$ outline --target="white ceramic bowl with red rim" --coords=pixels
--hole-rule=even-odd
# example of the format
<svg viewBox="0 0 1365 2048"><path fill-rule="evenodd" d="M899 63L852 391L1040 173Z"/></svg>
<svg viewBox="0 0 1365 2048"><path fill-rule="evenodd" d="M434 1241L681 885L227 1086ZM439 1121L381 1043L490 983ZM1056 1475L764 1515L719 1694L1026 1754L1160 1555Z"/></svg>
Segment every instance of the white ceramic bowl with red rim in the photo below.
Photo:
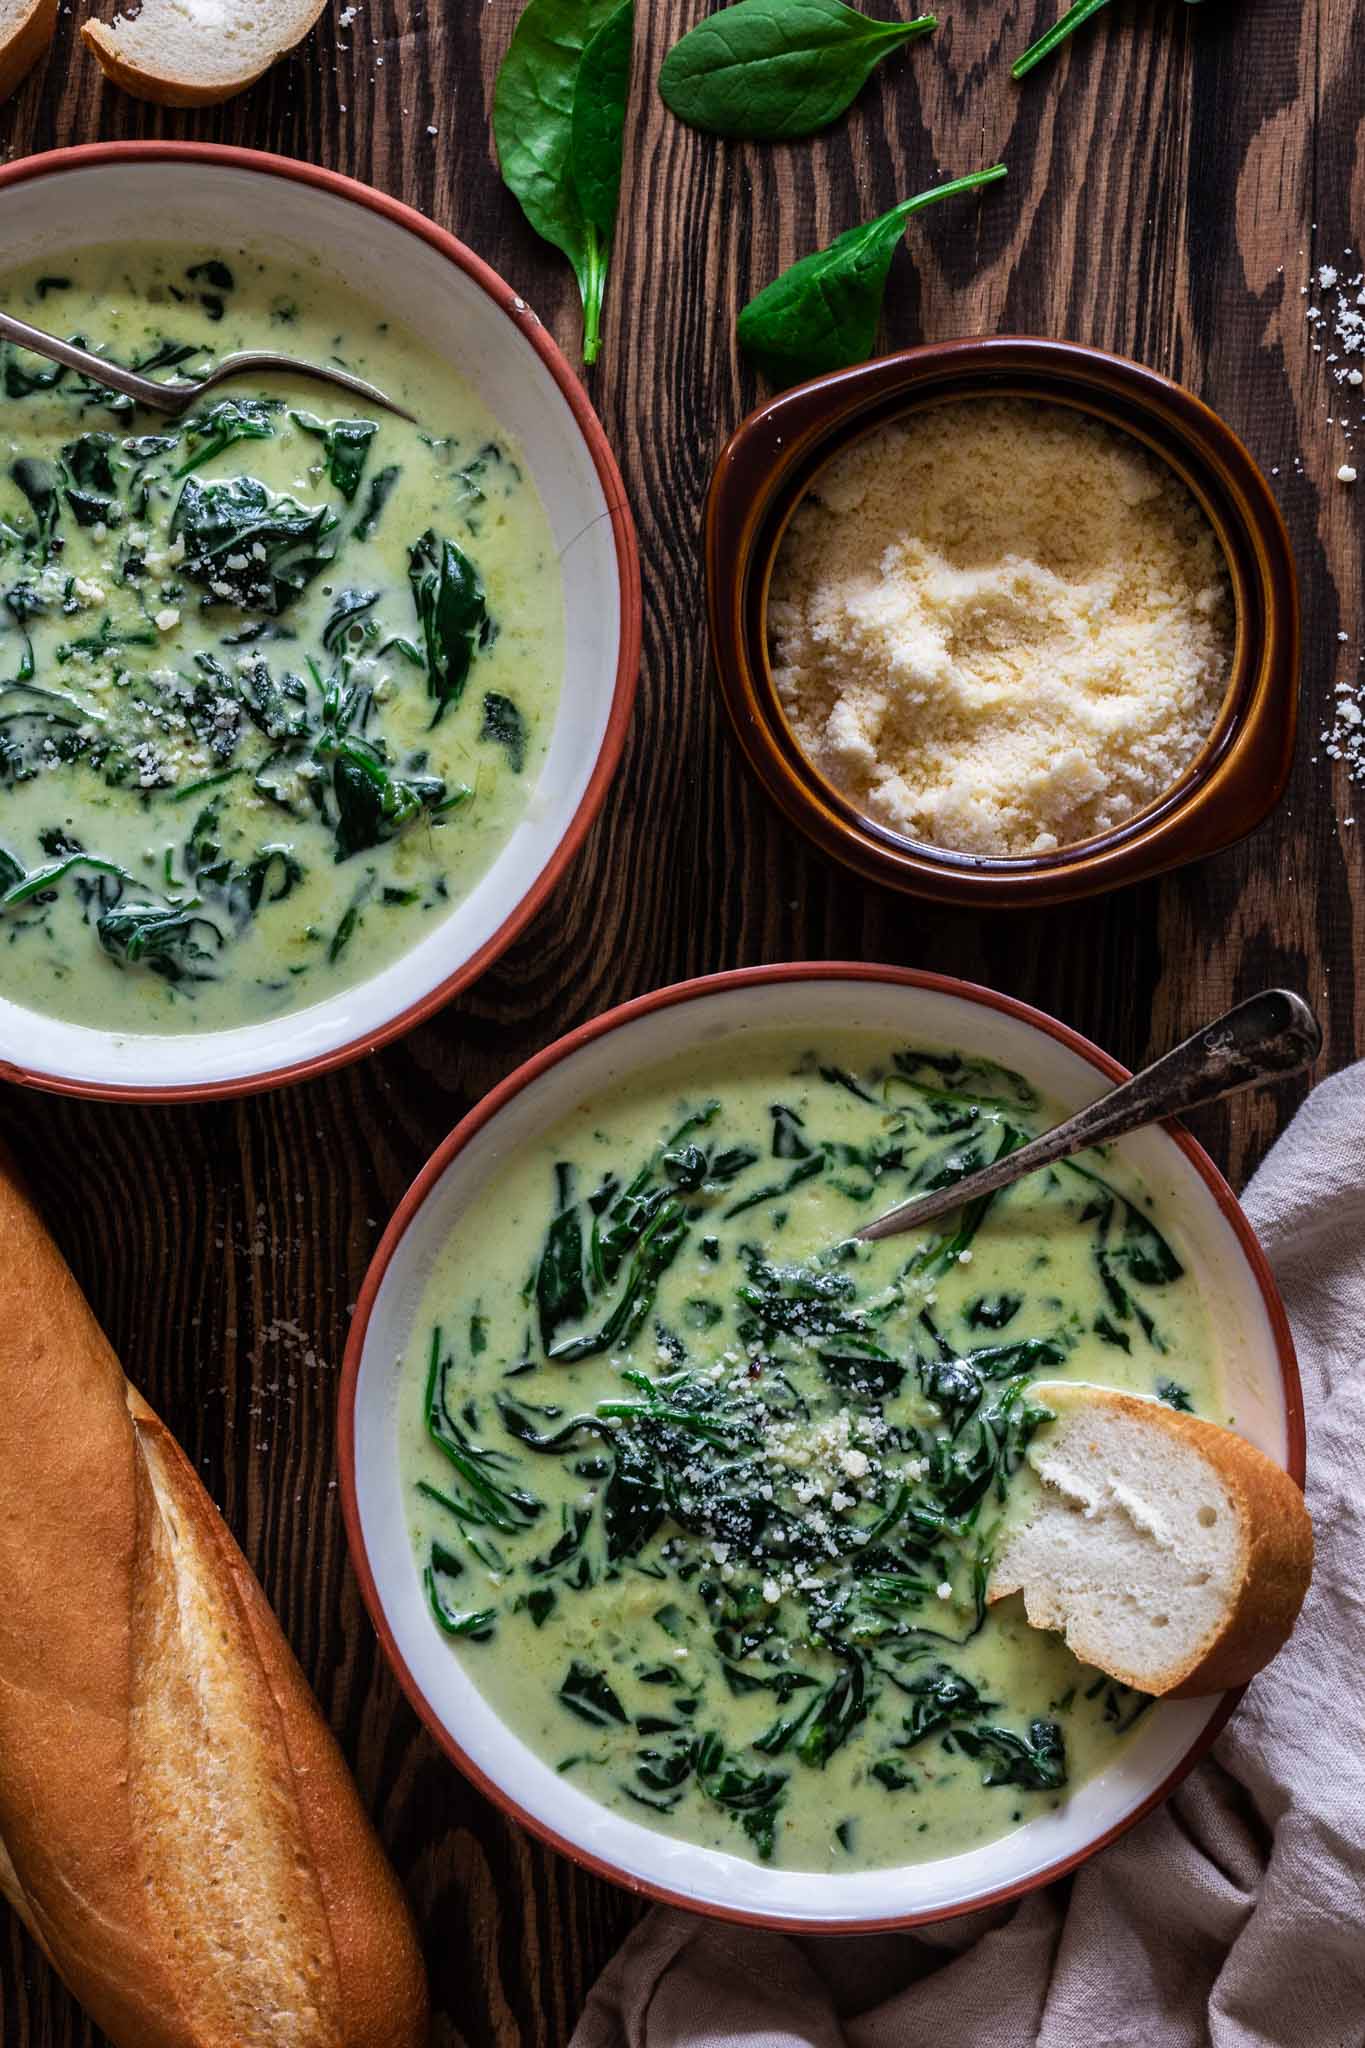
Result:
<svg viewBox="0 0 1365 2048"><path fill-rule="evenodd" d="M186 241L202 247L251 245L279 258L310 257L403 323L464 376L519 448L545 507L565 568L565 673L549 753L526 812L471 894L400 959L358 986L277 1020L200 1034L120 1034L49 1017L5 1000L0 977L0 1077L84 1096L155 1100L231 1095L279 1085L345 1062L407 1030L468 985L517 936L553 886L586 832L620 757L638 674L641 608L637 549L619 472L601 426L569 364L522 299L470 250L416 212L357 182L306 164L245 150L192 143L110 143L59 151L0 167L0 210L6 267L44 258L58 269L84 246Z"/></svg>
<svg viewBox="0 0 1365 2048"><path fill-rule="evenodd" d="M833 963L745 969L667 988L630 1002L565 1037L519 1069L480 1103L440 1147L399 1206L364 1281L345 1358L339 1422L342 1498L353 1563L384 1649L412 1703L447 1754L499 1805L550 1844L615 1882L685 1907L731 1919L808 1932L848 1932L911 1925L1007 1899L1064 1873L1163 1800L1210 1744L1236 1701L1231 1696L1153 1706L1116 1762L1049 1812L985 1847L937 1860L847 1875L791 1871L675 1841L601 1805L543 1761L501 1722L431 1622L409 1540L397 1454L398 1401L417 1398L412 1376L402 1371L425 1285L444 1240L509 1154L539 1138L576 1105L609 1096L627 1075L693 1047L721 1041L738 1067L747 1034L790 1027L809 1029L812 1042L854 1025L887 1040L952 1046L1014 1066L1068 1112L1101 1094L1125 1071L1080 1036L1026 1005L969 984L893 968ZM1231 1404L1241 1431L1303 1481L1305 1441L1298 1374L1286 1318L1261 1250L1230 1189L1194 1140L1175 1127L1157 1127L1121 1141L1122 1157L1140 1172L1188 1246L1212 1300Z"/></svg>

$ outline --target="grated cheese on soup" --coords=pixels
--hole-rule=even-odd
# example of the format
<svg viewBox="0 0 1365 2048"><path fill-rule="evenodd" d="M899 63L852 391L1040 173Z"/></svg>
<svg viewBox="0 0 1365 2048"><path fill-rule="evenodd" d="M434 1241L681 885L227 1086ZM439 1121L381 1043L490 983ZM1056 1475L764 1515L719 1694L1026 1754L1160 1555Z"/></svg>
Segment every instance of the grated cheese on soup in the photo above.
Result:
<svg viewBox="0 0 1365 2048"><path fill-rule="evenodd" d="M768 615L776 682L796 738L821 771L871 818L901 834L965 852L1016 856L1045 853L1117 826L1169 788L1192 762L1212 727L1228 680L1234 631L1225 568L1213 530L1184 484L1134 440L1062 407L1009 399L944 404L866 437L830 463L792 520L775 565Z"/></svg>

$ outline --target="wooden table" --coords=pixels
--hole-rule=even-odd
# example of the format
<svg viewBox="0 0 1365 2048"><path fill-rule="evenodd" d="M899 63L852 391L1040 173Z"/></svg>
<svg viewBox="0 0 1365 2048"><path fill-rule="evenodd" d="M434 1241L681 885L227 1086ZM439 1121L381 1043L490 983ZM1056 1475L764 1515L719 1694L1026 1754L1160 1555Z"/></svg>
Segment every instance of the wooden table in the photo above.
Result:
<svg viewBox="0 0 1365 2048"><path fill-rule="evenodd" d="M434 1144L485 1089L567 1027L651 986L734 964L838 956L917 964L967 976L1039 1003L1132 1064L1268 979L1298 986L1321 1008L1333 1068L1361 1049L1355 929L1365 877L1350 788L1316 743L1335 679L1357 671L1362 561L1358 497L1334 478L1346 454L1299 286L1364 231L1358 136L1361 6L1289 0L1115 6L1057 62L1016 89L1007 62L1054 13L1053 1L945 0L943 27L874 82L850 119L811 146L719 147L671 121L652 90L661 55L700 8L641 4L624 197L594 398L621 461L640 530L646 646L639 705L620 773L587 846L527 934L468 996L385 1053L312 1085L234 1104L132 1111L5 1091L0 1119L127 1368L186 1443L261 1578L342 1742L417 1910L433 1980L438 2042L565 2043L591 1982L639 1913L632 1899L535 1845L467 1785L423 1734L382 1661L347 1565L335 1479L334 1402L350 1307L385 1218ZM733 349L735 311L781 265L903 195L1002 157L1011 177L981 205L951 204L913 223L887 299L886 344L1005 329L1061 335L1124 351L1188 383L1226 416L1274 478L1299 557L1306 616L1303 731L1291 795L1251 842L1203 866L1075 910L982 918L936 910L862 886L816 857L758 798L735 759L706 667L698 541L702 497L719 443L761 393ZM361 0L349 30L331 12L302 51L225 109L168 115L103 86L65 8L51 57L0 116L9 155L107 137L186 136L255 146L337 166L431 213L514 281L573 350L579 321L567 267L534 238L496 176L487 104L518 1ZM68 2048L96 2037L11 1917L0 1919L0 2040L6 2048ZM1295 1105L1296 1088L1200 1118L1199 1133L1239 1185Z"/></svg>

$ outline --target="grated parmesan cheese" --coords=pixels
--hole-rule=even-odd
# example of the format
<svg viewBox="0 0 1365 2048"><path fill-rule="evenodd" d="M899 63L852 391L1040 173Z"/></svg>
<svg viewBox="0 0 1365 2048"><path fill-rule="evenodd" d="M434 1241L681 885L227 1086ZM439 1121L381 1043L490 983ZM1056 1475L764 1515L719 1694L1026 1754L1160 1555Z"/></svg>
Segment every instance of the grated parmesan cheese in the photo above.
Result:
<svg viewBox="0 0 1365 2048"><path fill-rule="evenodd" d="M913 838L979 854L1039 855L1114 827L1150 803L1185 772L1210 732L1229 677L1233 624L1225 568L1212 530L1186 487L1134 441L1064 408L1003 399L942 405L864 438L829 464L791 522L775 567L769 611L775 680L798 741L823 773L880 824Z"/></svg>

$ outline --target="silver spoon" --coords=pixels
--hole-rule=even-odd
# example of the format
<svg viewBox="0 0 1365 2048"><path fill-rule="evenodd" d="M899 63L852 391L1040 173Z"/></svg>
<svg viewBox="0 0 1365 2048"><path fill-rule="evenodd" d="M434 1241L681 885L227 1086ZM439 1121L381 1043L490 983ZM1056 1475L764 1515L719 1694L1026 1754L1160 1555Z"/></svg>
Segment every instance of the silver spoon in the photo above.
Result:
<svg viewBox="0 0 1365 2048"><path fill-rule="evenodd" d="M915 1229L979 1197L997 1192L1044 1166L1142 1127L1271 1079L1287 1077L1315 1061L1322 1048L1322 1030L1307 1003L1289 990L1269 989L1241 1003L1092 1104L1003 1158L949 1186L899 1205L852 1234L870 1243Z"/></svg>
<svg viewBox="0 0 1365 2048"><path fill-rule="evenodd" d="M0 339L90 376L97 383L131 398L144 407L175 417L219 383L241 376L283 372L316 379L342 388L391 413L415 423L415 415L364 380L349 373L268 351L250 350L228 354L198 380L162 382L149 378L74 344L54 336L8 314L0 313Z"/></svg>

